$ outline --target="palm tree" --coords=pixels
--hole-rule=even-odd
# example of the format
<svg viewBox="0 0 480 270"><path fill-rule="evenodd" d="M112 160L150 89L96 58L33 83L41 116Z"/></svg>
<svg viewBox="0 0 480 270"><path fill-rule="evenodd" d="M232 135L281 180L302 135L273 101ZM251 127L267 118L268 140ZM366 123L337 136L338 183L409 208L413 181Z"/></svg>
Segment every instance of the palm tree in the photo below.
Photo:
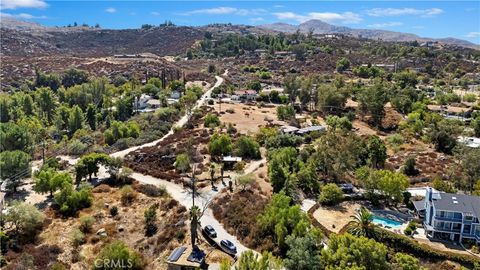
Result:
<svg viewBox="0 0 480 270"><path fill-rule="evenodd" d="M374 225L372 222L373 218L373 214L366 208L365 207L361 207L359 211L358 211L356 215L352 215L353 220L349 225L348 232L353 235L358 236L372 237L374 234Z"/></svg>

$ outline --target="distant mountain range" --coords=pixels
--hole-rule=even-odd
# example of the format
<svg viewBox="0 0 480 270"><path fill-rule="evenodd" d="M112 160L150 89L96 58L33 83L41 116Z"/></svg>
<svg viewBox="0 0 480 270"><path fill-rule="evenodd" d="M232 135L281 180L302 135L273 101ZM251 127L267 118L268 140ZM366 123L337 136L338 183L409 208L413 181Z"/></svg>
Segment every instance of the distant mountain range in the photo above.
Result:
<svg viewBox="0 0 480 270"><path fill-rule="evenodd" d="M420 42L433 41L451 45L455 45L469 48L480 49L480 45L478 45L468 41L454 38L443 38L439 39L420 37L415 34L373 29L357 29L341 26L337 26L329 24L320 20L310 20L298 25L294 25L285 23L278 23L266 24L257 26L258 28L270 30L287 33L295 33L297 30L303 33L307 33L311 31L315 34L342 34L371 39L380 39L386 41L392 41L399 42L412 41L416 40Z"/></svg>

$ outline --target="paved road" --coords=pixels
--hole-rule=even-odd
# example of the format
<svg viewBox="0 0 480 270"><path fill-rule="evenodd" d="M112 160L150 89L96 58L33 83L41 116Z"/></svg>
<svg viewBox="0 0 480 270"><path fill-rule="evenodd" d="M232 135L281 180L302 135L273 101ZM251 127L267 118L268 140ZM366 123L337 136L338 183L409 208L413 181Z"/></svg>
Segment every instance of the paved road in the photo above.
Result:
<svg viewBox="0 0 480 270"><path fill-rule="evenodd" d="M188 209L192 206L192 195L185 189L181 186L172 182L171 182L151 176L138 173L133 173L131 176L140 183L157 185L161 185L165 186L172 198L176 200ZM240 255L241 253L250 249L242 244L240 242L237 238L226 231L218 220L214 217L213 212L209 207L200 220L201 226L210 225L214 227L217 233L217 238L213 240L218 244L222 239L227 239L234 243L237 248L237 255ZM203 208L219 194L219 191L214 191L208 188L200 189L199 195L195 197L195 204L201 208ZM248 172L252 172L256 170L261 162L260 161L249 164L245 171Z"/></svg>

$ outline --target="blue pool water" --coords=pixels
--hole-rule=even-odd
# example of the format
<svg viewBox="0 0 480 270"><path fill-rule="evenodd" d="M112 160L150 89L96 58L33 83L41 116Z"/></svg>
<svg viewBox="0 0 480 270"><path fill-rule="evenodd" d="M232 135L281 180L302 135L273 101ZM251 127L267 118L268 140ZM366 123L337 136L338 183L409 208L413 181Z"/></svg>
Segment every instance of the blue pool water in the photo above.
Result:
<svg viewBox="0 0 480 270"><path fill-rule="evenodd" d="M397 229L401 227L402 223L397 221L386 218L380 217L378 216L374 216L372 222L376 224L381 224L383 227L388 226L392 228L393 228Z"/></svg>

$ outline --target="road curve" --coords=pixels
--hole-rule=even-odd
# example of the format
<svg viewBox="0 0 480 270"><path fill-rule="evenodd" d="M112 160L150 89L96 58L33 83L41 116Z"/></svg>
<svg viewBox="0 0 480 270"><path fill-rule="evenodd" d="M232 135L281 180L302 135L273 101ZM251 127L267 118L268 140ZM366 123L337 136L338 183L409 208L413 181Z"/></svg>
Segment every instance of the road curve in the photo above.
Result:
<svg viewBox="0 0 480 270"><path fill-rule="evenodd" d="M154 146L158 143L162 141L169 136L173 134L174 127L183 127L187 123L191 116L192 115L187 113L171 126L173 127L170 130L170 131L161 138L151 142L137 146L132 147L110 154L110 156L123 158L131 152L135 151L142 148ZM218 87L224 82L223 78L219 76L215 76L216 80L215 84L208 90L202 96L197 102L193 109L199 108L204 105L206 100L210 98L213 90Z"/></svg>

